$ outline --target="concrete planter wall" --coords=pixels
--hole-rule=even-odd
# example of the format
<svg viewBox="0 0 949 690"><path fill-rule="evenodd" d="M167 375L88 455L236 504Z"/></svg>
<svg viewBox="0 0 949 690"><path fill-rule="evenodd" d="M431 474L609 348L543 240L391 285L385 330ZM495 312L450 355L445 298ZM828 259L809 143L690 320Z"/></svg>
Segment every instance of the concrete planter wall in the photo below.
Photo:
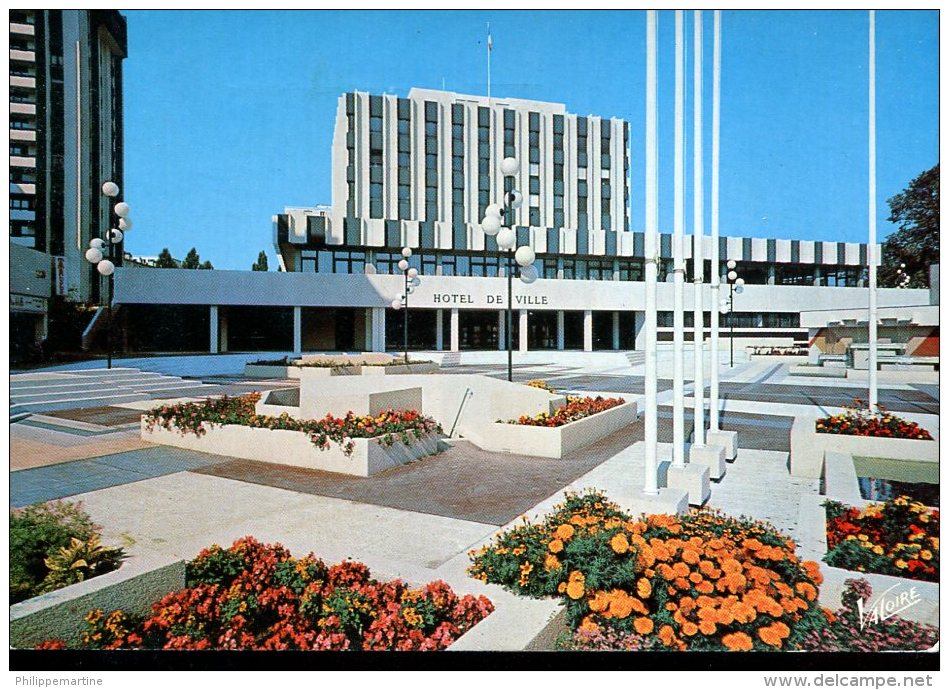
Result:
<svg viewBox="0 0 949 690"><path fill-rule="evenodd" d="M493 422L485 425L484 430L465 434L473 443L486 450L560 459L604 437L633 422L637 416L636 402L628 402L621 405L560 427L543 427Z"/></svg>
<svg viewBox="0 0 949 690"><path fill-rule="evenodd" d="M846 453L857 456L926 461L938 461L938 440L931 440L881 438L820 433L815 430L816 419L812 417L796 417L793 423L790 436L791 450L791 475L812 478L819 478L823 475L824 457L826 452Z"/></svg>
<svg viewBox="0 0 949 690"><path fill-rule="evenodd" d="M194 434L182 434L175 430L169 430L156 426L150 432L142 421L141 438L146 441L207 453L257 461L301 467L364 477L438 452L438 438L434 435L426 435L407 446L398 440L390 447L383 446L377 439L353 438L355 446L353 453L348 458L339 446L332 442L329 449L323 450L316 447L305 433L296 431L263 429L234 425L205 427L206 433L199 437Z"/></svg>
<svg viewBox="0 0 949 690"><path fill-rule="evenodd" d="M60 639L73 646L80 642L80 635L85 629L84 617L90 610L101 609L106 615L118 609L134 615L149 614L151 604L170 592L185 588L185 562L181 560L160 560L143 558L130 560L114 571L10 606L10 646L16 648L31 648L45 640Z"/></svg>
<svg viewBox="0 0 949 690"><path fill-rule="evenodd" d="M439 364L432 362L424 363L411 363L407 365L400 365L378 366L372 365L356 367L362 375L397 375L420 374L431 374L436 373L439 369Z"/></svg>

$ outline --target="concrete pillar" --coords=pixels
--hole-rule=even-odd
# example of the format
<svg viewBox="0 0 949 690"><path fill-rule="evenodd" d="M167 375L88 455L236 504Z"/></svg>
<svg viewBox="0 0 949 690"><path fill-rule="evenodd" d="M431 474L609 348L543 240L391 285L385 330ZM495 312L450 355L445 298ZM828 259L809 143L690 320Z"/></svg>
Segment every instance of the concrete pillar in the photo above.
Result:
<svg viewBox="0 0 949 690"><path fill-rule="evenodd" d="M367 315L369 324L368 332L371 336L366 340L371 352L385 352L386 346L385 338L386 328L386 309L382 307L372 307Z"/></svg>
<svg viewBox="0 0 949 690"><path fill-rule="evenodd" d="M443 310L436 310L436 350L441 352L444 348L444 333L443 314Z"/></svg>
<svg viewBox="0 0 949 690"><path fill-rule="evenodd" d="M293 353L302 353L302 307L298 306L293 306Z"/></svg>
<svg viewBox="0 0 949 690"><path fill-rule="evenodd" d="M450 314L450 351L455 352L459 351L460 332L459 323L459 310L456 308L452 308Z"/></svg>
<svg viewBox="0 0 949 690"><path fill-rule="evenodd" d="M583 321L583 350L588 352L593 350L593 325L592 310L584 310Z"/></svg>
<svg viewBox="0 0 949 690"><path fill-rule="evenodd" d="M519 352L528 352L528 311L523 309L519 311Z"/></svg>
<svg viewBox="0 0 949 690"><path fill-rule="evenodd" d="M815 265L814 270L814 279L813 286L821 286L822 273L820 265Z"/></svg>
<svg viewBox="0 0 949 690"><path fill-rule="evenodd" d="M220 342L219 352L227 352L229 348L228 339L228 318L226 310L219 315L219 344Z"/></svg>
<svg viewBox="0 0 949 690"><path fill-rule="evenodd" d="M644 332L645 320L645 313L637 310L634 314L634 350L643 350L644 346L645 330Z"/></svg>
<svg viewBox="0 0 949 690"><path fill-rule="evenodd" d="M565 320L563 311L557 311L557 350L565 350Z"/></svg>
<svg viewBox="0 0 949 690"><path fill-rule="evenodd" d="M768 268L767 285L775 285L776 281L776 268L774 264L769 264ZM723 278L723 283L725 280Z"/></svg>
<svg viewBox="0 0 949 690"><path fill-rule="evenodd" d="M220 353L219 324L219 307L213 304L210 308L210 342L209 351L212 353Z"/></svg>
<svg viewBox="0 0 949 690"><path fill-rule="evenodd" d="M363 310L363 349L365 351L373 351L375 337L374 308L370 307ZM359 344L357 340L357 349Z"/></svg>
<svg viewBox="0 0 949 690"><path fill-rule="evenodd" d="M498 312L498 332L499 336L498 341L498 351L506 351L507 347L506 320L506 311L502 310Z"/></svg>
<svg viewBox="0 0 949 690"><path fill-rule="evenodd" d="M612 346L613 350L620 350L620 317L619 312L615 311L612 314Z"/></svg>

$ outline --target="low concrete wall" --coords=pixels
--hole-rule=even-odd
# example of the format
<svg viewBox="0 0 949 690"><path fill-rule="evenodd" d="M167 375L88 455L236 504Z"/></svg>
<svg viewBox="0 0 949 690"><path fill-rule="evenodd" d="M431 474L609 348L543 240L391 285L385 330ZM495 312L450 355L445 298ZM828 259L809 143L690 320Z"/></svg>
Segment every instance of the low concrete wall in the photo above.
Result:
<svg viewBox="0 0 949 690"><path fill-rule="evenodd" d="M316 447L305 433L296 431L263 429L233 425L205 427L206 433L200 437L158 427L148 431L144 420L141 427L141 437L145 441L219 455L359 476L367 476L439 452L437 436L427 435L407 446L398 440L390 447L383 446L376 439L352 438L356 447L348 458L339 446L332 442L329 449L323 450Z"/></svg>
<svg viewBox="0 0 949 690"><path fill-rule="evenodd" d="M823 475L824 455L827 451L845 453L857 456L926 461L938 461L938 440L928 441L913 439L878 438L837 434L817 433L815 429L816 417L808 416L797 416L793 422L790 435L791 451L791 475L812 478L819 478Z"/></svg>
<svg viewBox="0 0 949 690"><path fill-rule="evenodd" d="M439 366L436 362L413 363L406 364L394 364L387 366L376 366L372 365L357 367L360 371L361 375L398 375L421 374L432 374L439 371Z"/></svg>
<svg viewBox="0 0 949 690"><path fill-rule="evenodd" d="M332 406L328 407L329 402L342 396L367 396L371 394L417 387L421 389L421 406L413 406L439 422L448 433L458 417L457 432L465 436L470 432L476 434L482 426L500 419L514 418L524 414L534 415L540 412L551 412L565 403L565 397L517 383L513 383L479 375L430 375L408 374L397 376L366 376L343 378L317 379L304 370L301 377L300 396L300 414L305 418L322 418Z"/></svg>
<svg viewBox="0 0 949 690"><path fill-rule="evenodd" d="M139 558L127 560L118 570L10 606L10 646L16 648L31 648L45 640L60 639L72 647L80 643L80 635L86 628L84 617L90 610L100 609L107 614L119 609L134 615L146 615L150 610L151 604L170 592L185 588L185 562L181 560Z"/></svg>
<svg viewBox="0 0 949 690"><path fill-rule="evenodd" d="M621 405L559 427L544 427L493 422L465 436L476 445L486 450L560 459L610 434L634 421L637 416L636 402L627 402Z"/></svg>
<svg viewBox="0 0 949 690"><path fill-rule="evenodd" d="M300 367L294 366L264 365L246 364L244 370L244 376L247 378L259 378L300 379ZM330 375L330 369L327 369L326 377Z"/></svg>
<svg viewBox="0 0 949 690"><path fill-rule="evenodd" d="M806 365L800 364L792 364L789 368L788 375L797 376L804 376L828 378L846 378L847 374L847 370L843 367Z"/></svg>

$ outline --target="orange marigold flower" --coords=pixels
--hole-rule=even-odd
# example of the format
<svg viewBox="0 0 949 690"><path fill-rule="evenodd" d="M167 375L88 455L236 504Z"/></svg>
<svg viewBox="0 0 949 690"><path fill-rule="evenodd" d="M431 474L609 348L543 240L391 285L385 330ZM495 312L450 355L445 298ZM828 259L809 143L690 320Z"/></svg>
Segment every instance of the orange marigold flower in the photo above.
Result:
<svg viewBox="0 0 949 690"><path fill-rule="evenodd" d="M742 564L738 561L732 558L727 558L722 561L721 565L721 569L726 573L730 573L734 572L738 573L742 572L743 568Z"/></svg>
<svg viewBox="0 0 949 690"><path fill-rule="evenodd" d="M613 536L613 537L610 541L610 545L613 551L618 554L623 554L628 551L630 546L625 534L620 532Z"/></svg>
<svg viewBox="0 0 949 690"><path fill-rule="evenodd" d="M560 567L561 563L557 557L551 554L547 554L544 561L544 568L548 570L552 570L556 569Z"/></svg>
<svg viewBox="0 0 949 690"><path fill-rule="evenodd" d="M585 589L583 581L574 580L569 582L566 587L566 593L571 599L578 600L584 595Z"/></svg>
<svg viewBox="0 0 949 690"><path fill-rule="evenodd" d="M652 591L652 587L650 582L645 578L640 578L637 582L636 587L636 591L639 597L643 599L647 598L651 595Z"/></svg>
<svg viewBox="0 0 949 690"><path fill-rule="evenodd" d="M688 578L692 583L697 584L703 581L702 573L697 572L692 572Z"/></svg>
<svg viewBox="0 0 949 690"><path fill-rule="evenodd" d="M670 550L662 543L657 540L654 540L655 543L651 542L652 550L657 561L668 561L672 556Z"/></svg>
<svg viewBox="0 0 949 690"><path fill-rule="evenodd" d="M649 617L637 617L634 622L634 628L636 632L642 635L647 635L653 632L654 628L654 623Z"/></svg>
<svg viewBox="0 0 949 690"><path fill-rule="evenodd" d="M675 602L669 602L665 604L665 609L669 611L677 611L678 608Z"/></svg>
<svg viewBox="0 0 949 690"><path fill-rule="evenodd" d="M745 633L740 631L722 636L722 642L726 647L726 648L732 651L750 651L753 647L751 637Z"/></svg>
<svg viewBox="0 0 949 690"><path fill-rule="evenodd" d="M802 563L802 565L808 576L815 584L820 585L823 581L823 577L820 571L820 567L818 563L812 560L807 560Z"/></svg>
<svg viewBox="0 0 949 690"><path fill-rule="evenodd" d="M673 571L676 576L684 578L689 576L690 572L689 566L680 561L675 563L672 567Z"/></svg>
<svg viewBox="0 0 949 690"><path fill-rule="evenodd" d="M749 623L755 620L757 613L754 607L750 604L746 602L740 602L733 607L732 611L735 621L742 624Z"/></svg>
<svg viewBox="0 0 949 690"><path fill-rule="evenodd" d="M658 632L658 636L663 645L667 646L671 646L675 638L673 627L667 624L661 627Z"/></svg>
<svg viewBox="0 0 949 690"><path fill-rule="evenodd" d="M764 546L758 539L752 538L751 539L747 539L742 542L743 547L752 551L756 551L760 549Z"/></svg>
<svg viewBox="0 0 949 690"><path fill-rule="evenodd" d="M690 621L685 621L681 626L681 633L686 636L693 636L699 632L699 627L694 623Z"/></svg>
<svg viewBox="0 0 949 690"><path fill-rule="evenodd" d="M698 629L703 634L709 636L714 635L716 631L716 625L713 621L707 620L701 620L698 625Z"/></svg>
<svg viewBox="0 0 949 690"><path fill-rule="evenodd" d="M601 612L606 610L610 602L610 595L604 591L598 590L589 600L588 604L590 609L595 612Z"/></svg>
<svg viewBox="0 0 949 690"><path fill-rule="evenodd" d="M697 564L700 560L700 556L698 552L694 550L690 549L686 549L682 551L681 557L684 562L688 564Z"/></svg>
<svg viewBox="0 0 949 690"><path fill-rule="evenodd" d="M622 618L626 618L632 613L634 605L633 602L634 600L621 590L615 590L610 600L608 613L611 617Z"/></svg>
<svg viewBox="0 0 949 690"><path fill-rule="evenodd" d="M709 580L704 580L696 584L695 588L699 593L706 594L711 594L714 590L714 586Z"/></svg>
<svg viewBox="0 0 949 690"><path fill-rule="evenodd" d="M781 649L783 640L773 626L765 626L758 629L757 633L759 638L765 643L769 645Z"/></svg>
<svg viewBox="0 0 949 690"><path fill-rule="evenodd" d="M822 612L829 624L830 623L834 623L837 619L836 615L833 611L826 607L822 607Z"/></svg>
<svg viewBox="0 0 949 690"><path fill-rule="evenodd" d="M578 629L587 632L592 632L594 633L599 631L599 626L593 621L591 616L586 616L582 621Z"/></svg>
<svg viewBox="0 0 949 690"><path fill-rule="evenodd" d="M691 589L692 586L688 579L682 577L678 577L674 579L673 584L677 589L685 591Z"/></svg>
<svg viewBox="0 0 949 690"><path fill-rule="evenodd" d="M656 562L656 557L654 552L649 546L641 546L638 556L638 560L640 565L645 568L651 568Z"/></svg>
<svg viewBox="0 0 949 690"><path fill-rule="evenodd" d="M805 582L798 582L795 587L799 593L800 593L809 601L813 601L817 595L817 591L815 587L809 583Z"/></svg>
<svg viewBox="0 0 949 690"><path fill-rule="evenodd" d="M715 566L712 562L708 560L702 559L699 563L699 571L706 576L710 576L712 572L716 570Z"/></svg>
<svg viewBox="0 0 949 690"><path fill-rule="evenodd" d="M563 540L570 539L574 535L575 531L574 527L570 524L561 524L557 529L555 533L557 537Z"/></svg>

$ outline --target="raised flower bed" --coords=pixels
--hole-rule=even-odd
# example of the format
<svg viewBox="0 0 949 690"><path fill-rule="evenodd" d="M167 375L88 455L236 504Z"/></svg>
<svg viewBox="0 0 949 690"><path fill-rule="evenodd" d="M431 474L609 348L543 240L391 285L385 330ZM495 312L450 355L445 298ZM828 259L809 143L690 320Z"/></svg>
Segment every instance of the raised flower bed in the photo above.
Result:
<svg viewBox="0 0 949 690"><path fill-rule="evenodd" d="M350 412L340 419L329 415L321 419L297 419L285 414L274 416L255 414L255 406L261 395L254 393L239 397L225 397L200 403L184 403L159 407L145 414L142 419L141 432L143 440L199 451L239 458L366 476L437 452L440 427L434 420L413 410L386 410L376 415L356 416Z"/></svg>
<svg viewBox="0 0 949 690"><path fill-rule="evenodd" d="M633 422L637 416L636 404L620 398L584 398L568 397L566 404L551 412L541 412L533 416L525 416L505 422L487 423L483 432L473 441L483 449L501 452L507 452L553 458L561 458L604 437Z"/></svg>
<svg viewBox="0 0 949 690"><path fill-rule="evenodd" d="M702 510L681 516L652 515L636 521L597 492L571 495L538 523L526 522L499 535L492 544L470 554L473 562L468 573L482 581L499 584L520 595L561 598L572 637L567 648L594 649L730 651L818 650L822 639L832 639L845 648L854 637L852 616L845 617L817 603L822 576L817 562L801 560L795 552L795 542L766 523ZM893 619L865 637L872 649L928 649L938 637L935 628ZM893 625L910 630L914 634L895 634Z"/></svg>
<svg viewBox="0 0 949 690"><path fill-rule="evenodd" d="M909 421L887 412L884 408L879 407L877 412L871 412L867 409L849 408L844 413L823 418L817 419L814 427L818 433L901 439L933 440L932 435L916 423Z"/></svg>
<svg viewBox="0 0 949 690"><path fill-rule="evenodd" d="M899 460L938 461L938 445L929 431L920 427L917 423L897 417L881 408L873 414L866 409L848 408L844 413L821 418L802 416L796 417L791 429L791 473L796 476L819 478L823 475L825 454L828 451L851 454L856 457L876 457Z"/></svg>
<svg viewBox="0 0 949 690"><path fill-rule="evenodd" d="M493 604L484 596L457 596L445 582L435 581L416 589L399 580L383 583L372 578L366 565L348 560L330 567L311 554L295 559L280 544L266 545L246 536L227 549L212 546L187 565L186 588L166 595L152 605L150 614L142 618L122 611L92 610L86 615L81 647L94 649L251 650L314 650L425 651L442 650L493 611ZM62 640L50 640L39 646L46 649L65 648Z"/></svg>
<svg viewBox="0 0 949 690"><path fill-rule="evenodd" d="M930 509L903 496L882 503L870 504L861 510L835 501L825 502L827 516L826 525L828 552L824 559L829 565L855 571L882 574L933 582L939 582L939 511Z"/></svg>

